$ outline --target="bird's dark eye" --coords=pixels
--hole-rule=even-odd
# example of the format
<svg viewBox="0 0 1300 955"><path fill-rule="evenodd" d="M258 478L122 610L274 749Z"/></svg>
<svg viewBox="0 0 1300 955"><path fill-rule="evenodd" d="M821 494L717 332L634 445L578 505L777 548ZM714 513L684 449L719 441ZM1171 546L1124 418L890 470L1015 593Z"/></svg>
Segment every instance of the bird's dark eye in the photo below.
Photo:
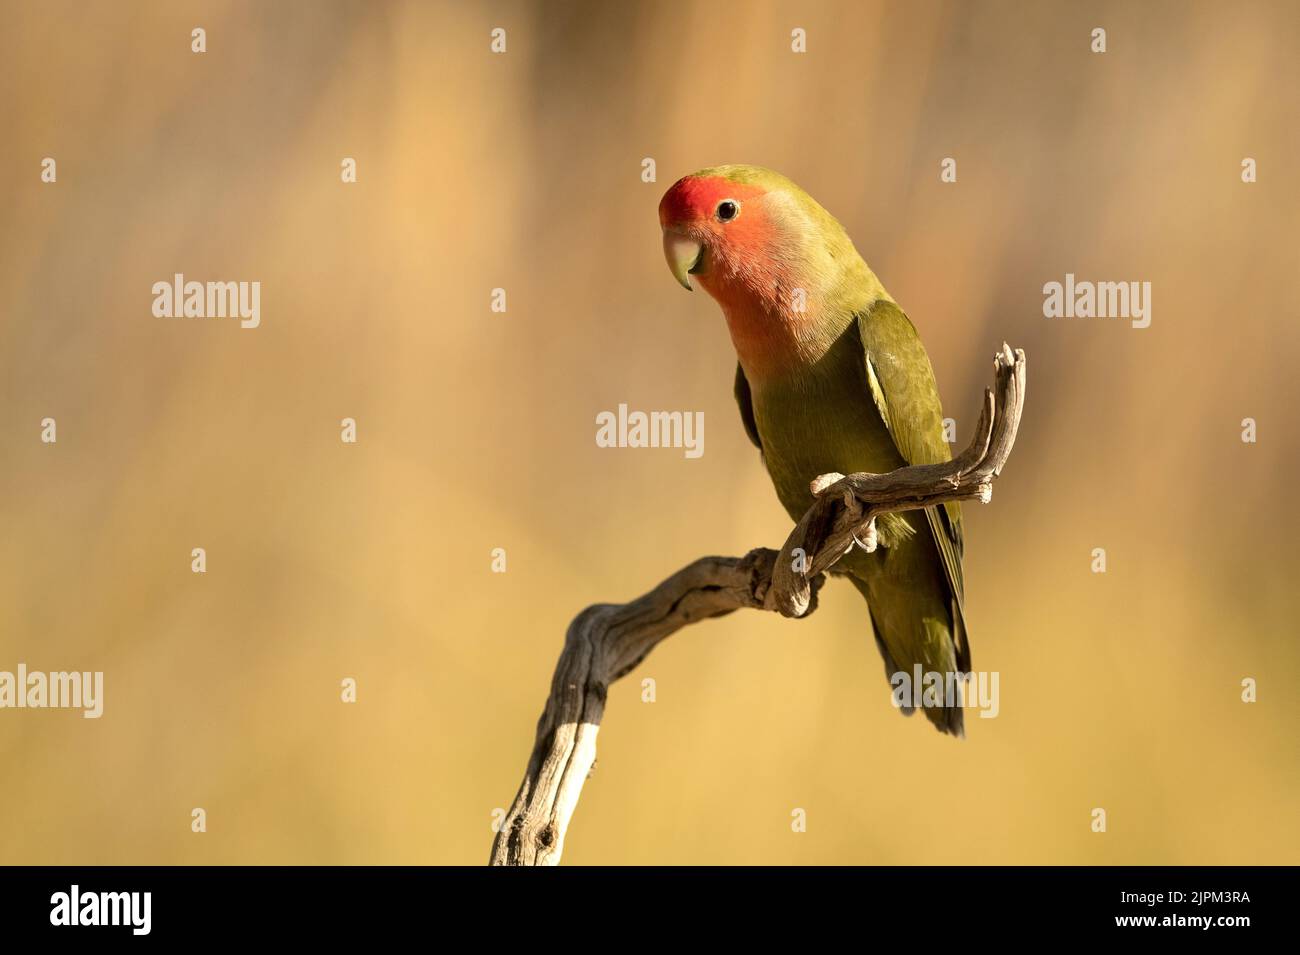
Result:
<svg viewBox="0 0 1300 955"><path fill-rule="evenodd" d="M723 222L731 221L739 214L739 205L733 200L727 199L718 204L716 214L718 219Z"/></svg>

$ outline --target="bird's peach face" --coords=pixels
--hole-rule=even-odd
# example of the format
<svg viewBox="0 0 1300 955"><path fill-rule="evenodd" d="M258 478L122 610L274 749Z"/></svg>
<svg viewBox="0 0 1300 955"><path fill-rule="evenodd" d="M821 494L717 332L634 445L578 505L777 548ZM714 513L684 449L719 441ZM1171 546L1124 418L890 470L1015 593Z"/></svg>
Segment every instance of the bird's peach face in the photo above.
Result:
<svg viewBox="0 0 1300 955"><path fill-rule="evenodd" d="M688 290L692 289L691 276L706 280L720 268L735 264L743 255L761 249L765 227L761 199L763 190L719 177L702 177L688 176L678 181L666 192L659 206L665 256L675 279Z"/></svg>

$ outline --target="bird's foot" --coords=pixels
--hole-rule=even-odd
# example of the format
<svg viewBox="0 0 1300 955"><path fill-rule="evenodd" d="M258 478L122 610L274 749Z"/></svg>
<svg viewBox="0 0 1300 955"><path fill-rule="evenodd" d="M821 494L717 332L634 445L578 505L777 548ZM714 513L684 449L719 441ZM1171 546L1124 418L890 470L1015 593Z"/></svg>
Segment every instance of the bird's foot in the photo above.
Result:
<svg viewBox="0 0 1300 955"><path fill-rule="evenodd" d="M869 554L873 552L878 548L878 535L874 517L858 533L853 536L853 543ZM854 549L851 544L846 553Z"/></svg>

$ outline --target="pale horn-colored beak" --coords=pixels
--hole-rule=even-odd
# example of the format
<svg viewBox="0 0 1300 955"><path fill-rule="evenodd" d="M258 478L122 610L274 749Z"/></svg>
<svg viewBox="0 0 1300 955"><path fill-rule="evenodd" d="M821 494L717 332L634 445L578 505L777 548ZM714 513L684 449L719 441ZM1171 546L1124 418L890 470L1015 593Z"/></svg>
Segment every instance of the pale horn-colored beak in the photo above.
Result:
<svg viewBox="0 0 1300 955"><path fill-rule="evenodd" d="M699 266L703 256L703 247L700 243L679 232L667 229L663 232L663 243L665 256L670 269L677 281L689 291L693 290L688 276Z"/></svg>

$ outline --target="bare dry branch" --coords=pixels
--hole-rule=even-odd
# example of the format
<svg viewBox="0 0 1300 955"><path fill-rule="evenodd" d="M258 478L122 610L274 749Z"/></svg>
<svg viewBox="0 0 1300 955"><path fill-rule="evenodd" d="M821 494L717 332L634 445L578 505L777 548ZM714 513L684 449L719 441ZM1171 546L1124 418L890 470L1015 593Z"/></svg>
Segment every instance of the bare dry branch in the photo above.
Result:
<svg viewBox="0 0 1300 955"><path fill-rule="evenodd" d="M974 437L964 452L948 463L904 467L885 474L820 475L811 485L815 500L788 537L780 553L761 547L740 558L704 557L678 571L648 593L628 603L594 605L581 612L569 626L523 782L493 841L492 865L555 865L560 861L565 835L584 783L595 765L596 743L609 684L635 668L658 643L687 624L746 608L774 610L792 618L812 613L825 572L853 546L875 547L875 518L884 513L917 509L949 501L990 500L992 485L1010 455L1022 413L1025 387L1025 355L1004 345L995 359L995 387L987 391Z"/></svg>

